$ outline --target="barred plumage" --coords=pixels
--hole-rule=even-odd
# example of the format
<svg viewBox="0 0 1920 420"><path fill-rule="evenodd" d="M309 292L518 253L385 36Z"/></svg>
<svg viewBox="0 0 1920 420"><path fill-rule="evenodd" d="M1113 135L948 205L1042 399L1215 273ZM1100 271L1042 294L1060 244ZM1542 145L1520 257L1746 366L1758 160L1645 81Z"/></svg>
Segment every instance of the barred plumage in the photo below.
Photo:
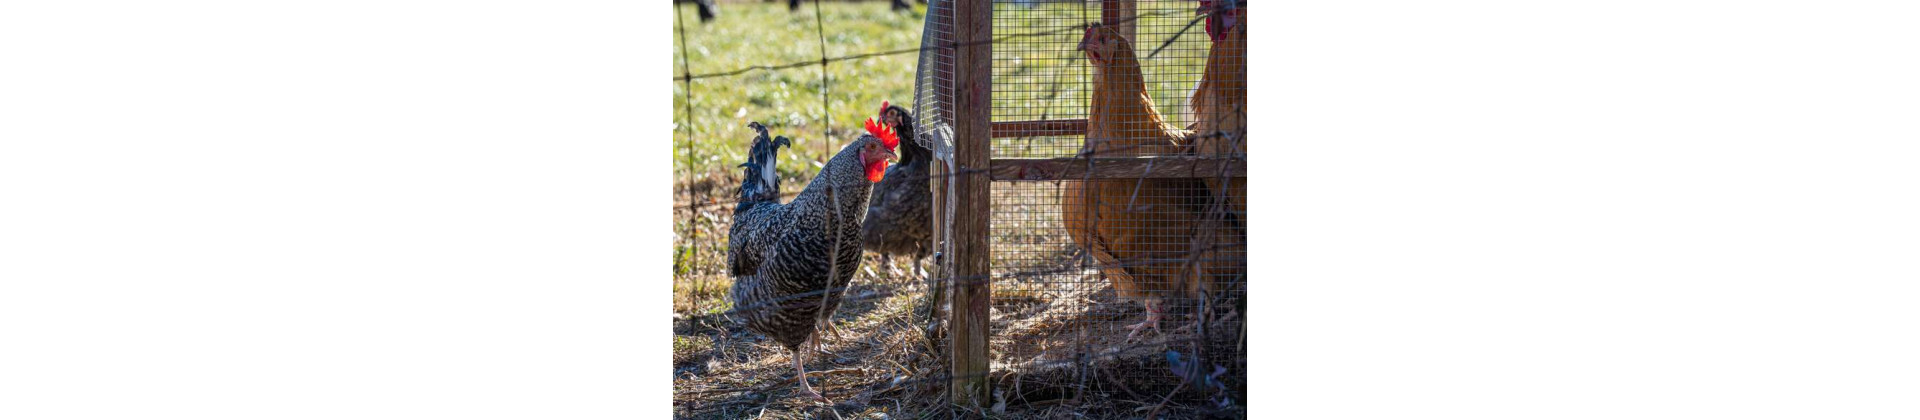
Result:
<svg viewBox="0 0 1920 420"><path fill-rule="evenodd" d="M744 169L745 175L740 191L741 200L736 206L729 236L729 270L731 275L739 276L752 274L770 240L762 238L763 233L774 231L765 227L771 218L767 216L779 207L780 181L775 169L778 147L783 146L791 147L790 139L783 136L770 139L766 127L758 122L751 122L748 126L758 133L751 146L747 162L740 165Z"/></svg>
<svg viewBox="0 0 1920 420"><path fill-rule="evenodd" d="M744 320L747 329L768 337L794 352L803 392L820 399L805 382L804 355L798 348L816 333L816 326L835 312L859 265L861 226L874 180L884 168L884 159L893 157L892 145L873 135L866 135L848 145L827 161L819 173L790 203L780 204L777 199L748 206L743 195L744 214L737 214L731 232L729 256L735 280L730 292L735 315ZM765 136L764 129L756 141L756 152ZM751 175L753 164L757 154L748 161ZM770 170L772 160L760 164Z"/></svg>

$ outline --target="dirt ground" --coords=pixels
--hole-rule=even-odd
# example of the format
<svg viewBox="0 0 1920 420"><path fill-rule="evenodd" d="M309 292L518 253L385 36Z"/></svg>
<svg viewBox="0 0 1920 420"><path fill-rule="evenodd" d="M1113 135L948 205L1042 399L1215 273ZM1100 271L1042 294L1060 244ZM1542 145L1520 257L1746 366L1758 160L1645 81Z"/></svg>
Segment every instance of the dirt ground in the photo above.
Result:
<svg viewBox="0 0 1920 420"><path fill-rule="evenodd" d="M790 352L745 328L727 316L726 292L732 281L723 273L725 234L731 218L731 204L700 206L683 197L676 206L676 255L673 380L675 418L1144 418L1244 418L1245 358L1225 356L1244 347L1239 315L1228 308L1208 316L1209 350L1220 355L1211 366L1222 371L1183 375L1172 366L1176 358L1185 365L1201 348L1194 316L1169 315L1161 333L1145 332L1139 340L1128 341L1126 325L1143 321L1146 313L1139 304L1119 301L1095 272L1068 268L1039 273L1005 273L994 281L993 337L995 405L972 410L948 404L944 327L928 328L929 286L909 268L912 261L897 257L888 268L878 255L869 253L833 322L843 335L825 338L825 353L809 357L810 384L835 404L815 403L797 394ZM721 197L735 180L725 173L714 173L705 185L684 185L677 190ZM1025 255L1045 255L1048 262L1073 258L1071 249L1029 249ZM1042 238L1025 242L1041 248L1063 242ZM1018 260L1000 261L1014 271ZM1032 232L1045 232L1044 226L1025 226Z"/></svg>

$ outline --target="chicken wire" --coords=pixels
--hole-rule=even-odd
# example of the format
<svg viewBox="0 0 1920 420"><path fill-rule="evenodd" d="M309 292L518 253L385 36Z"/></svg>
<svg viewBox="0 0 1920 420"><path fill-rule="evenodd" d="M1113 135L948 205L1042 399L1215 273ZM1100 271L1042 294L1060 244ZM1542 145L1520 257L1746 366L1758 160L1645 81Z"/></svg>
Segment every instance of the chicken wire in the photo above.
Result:
<svg viewBox="0 0 1920 420"><path fill-rule="evenodd" d="M1085 54L1076 47L1084 34L1077 28L1102 20L1103 1L1072 1L994 0L993 26L995 35L1018 34L993 42L992 91L992 120L996 122L1086 119L1094 75ZM1173 127L1187 127L1197 119L1187 103L1203 73L1210 43L1202 27L1194 24L1198 2L1193 0L1136 0L1134 18L1121 21L1118 26L1131 29L1131 40L1146 80L1146 93L1153 99L1159 114ZM996 132L992 158L1042 158L1074 156L1082 151L1083 137L1079 129L1034 129L1015 137Z"/></svg>
<svg viewBox="0 0 1920 420"><path fill-rule="evenodd" d="M953 106L955 50L949 46L957 40L954 17L955 8L953 0L929 0L924 20L922 42L916 68L914 112L915 142L931 150L935 157L934 165L945 165L945 173L955 173L951 165L954 156L953 125L955 118ZM956 207L955 200L947 200L939 213L949 215L943 220L937 220L935 229L944 233L936 237L952 238L953 217ZM952 256L952 241L934 244L933 253ZM956 194L953 183L948 183L945 191L936 193L951 198ZM942 263L941 273L933 273L938 277L947 276Z"/></svg>
<svg viewBox="0 0 1920 420"><path fill-rule="evenodd" d="M916 67L914 107L916 143L933 150L939 161L951 161L953 148L951 127L954 120L953 110L949 105L953 100L955 51L945 46L957 39L954 30L954 4L952 0L933 0L928 3L923 26L922 42Z"/></svg>
<svg viewBox="0 0 1920 420"><path fill-rule="evenodd" d="M1234 371L1244 375L1243 364L1236 365L1245 289L1244 271L1207 273L1202 281L1212 282L1206 295L1187 295L1169 271L1198 259L1238 261L1242 268L1246 259L1244 230L1231 230L1217 237L1199 238L1186 228L1153 228L1192 222L1197 216L1186 210L1149 207L1127 220L1103 219L1064 207L1061 197L1065 189L1076 188L1075 181L1012 181L994 183L991 233L993 280L992 352L996 372L1034 375L1028 386L1070 386L1060 380L1086 376L1111 377L1134 392L1164 392L1178 384L1178 378L1161 357L1169 350L1188 355L1207 353L1209 362L1235 367ZM1066 222L1118 223L1121 228L1144 229L1143 240L1167 246L1162 252L1136 254L1111 265L1094 260L1067 232ZM1147 313L1140 300L1121 297L1111 276L1103 274L1102 267L1128 269L1139 288L1165 301L1159 331L1144 329L1134 338L1129 326L1146 321ZM1138 199L1142 201L1185 200L1212 194L1203 184L1147 190L1134 197L1105 197L1109 200ZM1080 371L1088 366L1099 366L1097 371Z"/></svg>
<svg viewBox="0 0 1920 420"><path fill-rule="evenodd" d="M995 377L1016 390L1010 399L1049 392L1118 392L1163 395L1183 381L1174 366L1200 365L1201 377L1223 367L1227 372L1216 383L1184 387L1199 393L1223 383L1244 390L1245 214L1218 203L1233 193L1244 203L1244 189L1226 193L1191 178L1130 195L1127 201L1212 203L1183 207L1166 204L1144 207L1127 220L1108 220L1087 212L1077 215L1063 209L1063 191L1088 186L1080 181L1001 181L993 182L990 239L993 282L990 349ZM1101 21L1106 2L992 0L991 119L994 123L990 158L1056 158L1083 155L1086 140L1084 124L1090 113L1094 70L1079 47L1086 25ZM1202 118L1188 104L1202 78L1214 43L1197 19L1194 0L1135 0L1134 17L1115 25L1129 29L1147 94L1168 126L1192 129ZM917 77L915 109L920 138L944 161L951 161L954 113L953 98L953 1L935 0L929 4ZM1069 223L1119 223L1147 231L1141 236L1150 247L1180 250L1101 263L1079 246L1066 229ZM1159 333L1149 329L1130 340L1128 325L1143 322L1148 313L1136 299L1124 299L1101 267L1136 270L1144 292L1167 302ZM1165 275L1148 275L1199 259L1230 261L1239 268L1194 276L1209 284L1207 293L1189 293ZM1215 73L1229 79L1244 99L1245 72ZM1145 156L1162 150L1121 150L1103 156ZM1166 228L1172 225L1205 225L1205 234ZM954 200L947 201L947 215L955 211ZM1243 48L1225 52L1244 58ZM951 256L949 244L935 245ZM1227 137L1239 142L1244 130ZM1096 182L1138 182L1121 179Z"/></svg>

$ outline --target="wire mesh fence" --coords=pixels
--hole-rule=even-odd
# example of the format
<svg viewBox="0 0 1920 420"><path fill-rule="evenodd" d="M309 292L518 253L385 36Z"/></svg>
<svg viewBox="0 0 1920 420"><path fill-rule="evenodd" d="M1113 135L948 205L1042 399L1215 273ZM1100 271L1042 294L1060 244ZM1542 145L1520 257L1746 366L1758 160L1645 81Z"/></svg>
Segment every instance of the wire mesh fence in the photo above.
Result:
<svg viewBox="0 0 1920 420"><path fill-rule="evenodd" d="M1149 163L1138 176L1085 175L1075 178L993 182L991 196L991 277L963 278L936 271L929 274L946 287L974 282L991 282L991 377L1013 402L1067 397L1080 402L1089 392L1164 403L1177 397L1219 404L1244 395L1247 240L1244 178L1227 174L1154 175ZM1239 2L1168 0L1038 2L992 0L991 79L992 159L1181 156L1245 160L1245 5ZM756 73L819 66L822 110L834 106L833 89L857 88L826 77L832 63L916 53L912 96L916 139L943 162L954 156L953 122L968 110L954 107L956 30L954 0L932 0L925 8L919 48L902 48L829 56L827 23L815 5L814 36L821 44L819 61L759 64L698 75L686 69L688 49L680 48L680 95L693 96L695 80L737 78ZM863 384L863 399L909 387L941 388L949 373L921 366L942 366L951 350L936 344L938 331L928 330L922 364L901 367L890 384ZM917 297L916 309L931 305L927 283L899 279L864 266L870 280L833 293L846 293L847 306ZM722 222L733 201L725 187L699 194L689 185L675 216ZM736 303L726 311L686 316L687 322L722 322L732 313L781 302ZM989 170L945 167L944 174L926 176L928 182ZM709 245L692 251L724 254L725 237L706 236ZM676 399L722 392L725 388L676 393ZM951 237L951 218L927 221ZM782 202L790 199L803 183L783 188ZM949 244L933 244L936 251L951 255ZM693 242L701 235L687 234L675 240ZM689 150L696 134L686 129ZM945 215L958 209L948 200Z"/></svg>
<svg viewBox="0 0 1920 420"><path fill-rule="evenodd" d="M1245 372L1235 337L1242 331L1246 257L1245 214L1230 204L1245 191L1229 189L1235 179L1163 179L1142 177L997 182L993 189L992 242L995 369L1021 378L1015 385L1066 390L1082 385L1088 376L1120 381L1132 390L1162 394L1182 385L1182 374L1161 350L1172 350L1236 372ZM1245 49L1217 49L1206 27L1195 25L1196 1L1164 1L1035 3L1005 0L993 3L995 33L1088 28L993 44L993 158L1120 157L1198 153L1197 144L1233 137L1213 133L1222 125L1219 108L1203 116L1188 99L1216 95L1212 85L1230 84L1241 90L1233 97L1244 98L1244 65L1232 70L1223 65L1208 78L1208 61L1235 57L1244 64ZM1165 347L1132 346L1132 342L1159 334ZM1083 367L1089 363L1114 367L1089 373Z"/></svg>

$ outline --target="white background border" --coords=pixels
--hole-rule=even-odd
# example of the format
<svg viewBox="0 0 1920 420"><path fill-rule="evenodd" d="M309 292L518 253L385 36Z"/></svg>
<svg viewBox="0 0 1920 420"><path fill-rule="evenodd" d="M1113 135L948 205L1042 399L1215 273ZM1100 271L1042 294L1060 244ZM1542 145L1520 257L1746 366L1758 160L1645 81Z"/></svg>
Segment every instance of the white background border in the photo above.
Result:
<svg viewBox="0 0 1920 420"><path fill-rule="evenodd" d="M10 3L0 10L0 306L0 418L649 418L669 416L670 29L665 2L492 3L439 1ZM1920 415L1916 280L1920 280L1916 141L1920 141L1919 15L1908 2L1355 2L1260 3L1252 14L1259 164L1253 165L1255 282L1254 418L1910 418Z"/></svg>

